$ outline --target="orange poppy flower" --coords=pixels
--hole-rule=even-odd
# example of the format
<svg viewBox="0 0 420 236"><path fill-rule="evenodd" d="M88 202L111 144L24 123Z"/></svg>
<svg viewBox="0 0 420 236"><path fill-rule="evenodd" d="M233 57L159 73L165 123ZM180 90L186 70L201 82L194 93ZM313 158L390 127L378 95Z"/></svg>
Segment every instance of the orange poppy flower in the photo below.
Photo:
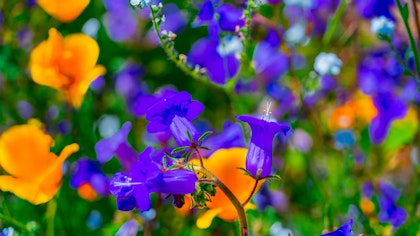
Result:
<svg viewBox="0 0 420 236"><path fill-rule="evenodd" d="M73 153L78 151L79 147L76 143L66 146L58 157L53 153L50 152L50 148L53 144L52 138L43 132L40 128L33 124L13 126L0 136L0 164L3 169L11 175L0 175L0 190L12 192L17 196L34 204L40 204L49 201L56 193L59 187L62 176L62 163Z"/></svg>
<svg viewBox="0 0 420 236"><path fill-rule="evenodd" d="M245 168L245 165L247 150L246 148L232 148L228 149L220 149L212 154L208 159L203 159L203 161L205 168L212 172L217 178L227 186L241 203L245 201L251 193L255 181L252 177L245 175L244 171L237 168ZM207 202L207 206L209 210L202 214L197 221L197 226L200 228L209 228L214 217L217 216L227 221L235 221L238 217L236 210L234 206L223 192L218 188L216 188L216 195L212 197L210 202ZM245 207L246 210L254 207L253 205L248 203ZM194 160L193 165L199 165L198 160ZM261 186L263 181L261 181L257 189Z"/></svg>
<svg viewBox="0 0 420 236"><path fill-rule="evenodd" d="M37 0L38 5L42 8L50 15L59 20L63 22L68 22L72 21L78 17L87 6L89 4L90 0L66 0L62 1L52 0Z"/></svg>
<svg viewBox="0 0 420 236"><path fill-rule="evenodd" d="M80 33L76 34L72 34L64 38L55 28L49 29L49 36L48 40L42 42L31 52L29 65L32 78L36 83L54 88L62 92L65 96L68 103L77 108L79 108L91 82L101 75L105 74L105 67L96 64L99 54L99 47L96 41L88 36Z"/></svg>

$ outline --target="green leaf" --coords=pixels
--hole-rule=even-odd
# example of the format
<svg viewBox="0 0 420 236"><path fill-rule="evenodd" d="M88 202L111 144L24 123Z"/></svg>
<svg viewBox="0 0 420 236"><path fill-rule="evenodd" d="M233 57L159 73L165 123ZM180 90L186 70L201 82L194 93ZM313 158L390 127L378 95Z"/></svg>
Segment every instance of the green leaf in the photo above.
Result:
<svg viewBox="0 0 420 236"><path fill-rule="evenodd" d="M203 142L207 137L213 133L212 131L208 131L206 132L202 135L201 136L198 140L199 143Z"/></svg>
<svg viewBox="0 0 420 236"><path fill-rule="evenodd" d="M408 5L406 2L403 7L402 7L400 11L401 15L404 20L408 20L409 16L409 10Z"/></svg>
<svg viewBox="0 0 420 236"><path fill-rule="evenodd" d="M384 143L384 150L389 153L394 151L413 141L418 130L418 118L414 110L409 110L405 118L400 120L394 121L391 127L387 137Z"/></svg>

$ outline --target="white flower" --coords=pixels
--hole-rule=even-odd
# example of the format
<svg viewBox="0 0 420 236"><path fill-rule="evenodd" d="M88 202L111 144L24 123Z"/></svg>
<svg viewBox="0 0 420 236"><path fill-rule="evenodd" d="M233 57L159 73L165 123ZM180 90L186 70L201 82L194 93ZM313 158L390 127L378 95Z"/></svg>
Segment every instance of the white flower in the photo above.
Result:
<svg viewBox="0 0 420 236"><path fill-rule="evenodd" d="M328 53L322 52L315 58L314 67L315 71L319 73L321 75L338 75L340 71L342 65L342 61L333 53Z"/></svg>
<svg viewBox="0 0 420 236"><path fill-rule="evenodd" d="M144 8L148 6L152 3L152 0L130 0L130 4L133 6L137 7L137 6L141 8Z"/></svg>
<svg viewBox="0 0 420 236"><path fill-rule="evenodd" d="M384 16L380 16L380 17L373 18L371 21L370 29L372 33L378 35L378 34L381 35L392 37L394 33L395 23Z"/></svg>
<svg viewBox="0 0 420 236"><path fill-rule="evenodd" d="M227 55L234 54L240 54L243 50L243 46L241 40L236 36L228 36L223 38L217 48L217 51L222 57Z"/></svg>

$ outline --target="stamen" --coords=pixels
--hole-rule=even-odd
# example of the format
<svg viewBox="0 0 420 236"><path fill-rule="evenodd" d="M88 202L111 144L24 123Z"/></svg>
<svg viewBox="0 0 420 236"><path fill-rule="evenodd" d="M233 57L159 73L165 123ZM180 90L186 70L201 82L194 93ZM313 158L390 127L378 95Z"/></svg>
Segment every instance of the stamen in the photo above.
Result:
<svg viewBox="0 0 420 236"><path fill-rule="evenodd" d="M262 119L266 121L270 121L271 120L271 116L272 112L271 113L272 101L269 99L267 99L266 110L265 108L263 112L264 112Z"/></svg>

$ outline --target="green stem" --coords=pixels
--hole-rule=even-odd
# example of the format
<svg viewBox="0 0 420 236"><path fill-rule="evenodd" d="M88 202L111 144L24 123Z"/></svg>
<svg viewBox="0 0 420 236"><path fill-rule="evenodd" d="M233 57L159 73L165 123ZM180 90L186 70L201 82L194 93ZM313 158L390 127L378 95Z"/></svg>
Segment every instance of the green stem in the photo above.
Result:
<svg viewBox="0 0 420 236"><path fill-rule="evenodd" d="M193 166L194 170L200 172L208 177L212 178L214 180L214 184L225 194L234 206L238 214L240 226L240 235L243 236L247 236L248 234L248 230L247 219L244 208L239 201L227 186L222 182L211 172L207 169L203 167L199 166Z"/></svg>
<svg viewBox="0 0 420 236"><path fill-rule="evenodd" d="M347 0L341 0L339 5L336 11L332 17L329 21L327 27L327 29L324 35L322 40L323 42L323 46L325 46L329 45L333 36L336 31L337 28L344 13L347 6Z"/></svg>
<svg viewBox="0 0 420 236"><path fill-rule="evenodd" d="M408 69L408 65L407 64L400 55L397 50L393 44L391 39L390 38L386 39L391 49L395 55L395 57L399 63L403 66L405 75L406 74L410 74L409 75L415 78L415 75Z"/></svg>
<svg viewBox="0 0 420 236"><path fill-rule="evenodd" d="M54 198L50 200L47 205L46 215L47 221L47 230L46 235L48 236L52 236L55 234L54 231L54 223L57 206L57 202L55 198Z"/></svg>
<svg viewBox="0 0 420 236"><path fill-rule="evenodd" d="M400 0L396 0L397 5L399 11L401 15L409 38L410 46L414 55L415 67L416 67L417 77L415 77L415 79L418 85L420 85L420 79L419 81L420 71L420 62L418 48L412 32L410 28L408 20L409 12L407 2L403 7Z"/></svg>
<svg viewBox="0 0 420 236"><path fill-rule="evenodd" d="M187 65L185 61L180 59L178 56L178 53L174 52L174 49L169 46L166 42L164 38L162 37L161 30L157 21L157 12L154 8L153 6L150 6L151 13L153 26L156 33L164 51L172 62L182 71L187 75L198 81L200 81L214 88L225 91L225 89L223 86L215 84L210 82L209 78L206 76L201 75L199 71L195 71Z"/></svg>
<svg viewBox="0 0 420 236"><path fill-rule="evenodd" d="M227 80L226 89L231 96L231 94L235 95L234 90L235 86L243 72L244 69L249 68L250 68L249 64L250 64L247 53L249 47L251 27L252 12L255 7L255 3L254 0L249 0L248 3L247 8L244 12L245 22L245 26L242 30L243 35L241 39L243 43L243 49L240 58L241 63L237 73L236 74L233 78L228 81Z"/></svg>
<svg viewBox="0 0 420 236"><path fill-rule="evenodd" d="M14 225L14 226L19 228L26 232L28 232L28 230L26 226L15 219L7 216L1 213L0 214L0 220L6 221L9 222L9 223Z"/></svg>

